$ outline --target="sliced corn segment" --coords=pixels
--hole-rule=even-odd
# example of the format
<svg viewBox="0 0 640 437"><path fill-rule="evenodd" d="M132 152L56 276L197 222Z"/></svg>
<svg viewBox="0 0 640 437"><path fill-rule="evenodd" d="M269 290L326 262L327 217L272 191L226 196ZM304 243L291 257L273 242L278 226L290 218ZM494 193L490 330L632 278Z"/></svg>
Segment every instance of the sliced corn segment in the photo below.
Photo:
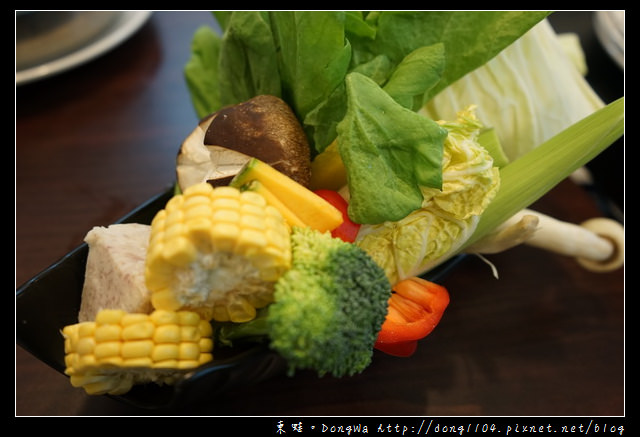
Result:
<svg viewBox="0 0 640 437"><path fill-rule="evenodd" d="M291 256L289 228L282 215L275 207L268 205L263 196L255 192L224 186L214 188L205 182L188 187L182 194L174 196L152 221L150 241L145 270L146 284L152 294L151 300L154 308L172 311L182 309L196 312L205 320L244 322L255 318L256 309L271 303L275 281L291 266Z"/></svg>
<svg viewBox="0 0 640 437"><path fill-rule="evenodd" d="M63 327L62 334L65 340L65 371L74 387L81 387L90 395L112 394L119 395L128 392L133 385L152 382L160 384L173 384L187 371L212 360L213 339L211 325L196 313L185 311L174 312L157 310L150 314L128 313L122 310L101 310L94 321L83 322Z"/></svg>

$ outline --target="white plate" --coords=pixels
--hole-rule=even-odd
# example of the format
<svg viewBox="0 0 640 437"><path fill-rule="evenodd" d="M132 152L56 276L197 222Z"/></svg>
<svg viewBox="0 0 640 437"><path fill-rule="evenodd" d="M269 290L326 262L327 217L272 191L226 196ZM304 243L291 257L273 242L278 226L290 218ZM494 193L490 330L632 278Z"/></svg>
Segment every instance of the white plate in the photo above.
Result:
<svg viewBox="0 0 640 437"><path fill-rule="evenodd" d="M51 76L79 66L109 51L127 39L143 26L151 14L151 11L113 11L100 13L95 11L77 12L59 12L55 15L49 15L50 23L42 18L43 14L55 14L54 12L36 12L26 15L16 11L16 86ZM32 24L32 29L22 29L18 27ZM23 21L41 19L39 23Z"/></svg>

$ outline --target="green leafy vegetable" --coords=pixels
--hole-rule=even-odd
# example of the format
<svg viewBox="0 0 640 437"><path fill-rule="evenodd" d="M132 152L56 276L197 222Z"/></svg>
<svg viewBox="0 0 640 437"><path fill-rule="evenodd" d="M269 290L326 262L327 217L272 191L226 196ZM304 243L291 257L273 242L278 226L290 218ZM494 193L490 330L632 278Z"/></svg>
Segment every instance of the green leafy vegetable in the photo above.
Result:
<svg viewBox="0 0 640 437"><path fill-rule="evenodd" d="M442 147L447 131L434 122L400 105L372 80L359 73L350 73L346 79L348 102L347 114L338 126L338 147L346 168L351 195L348 215L357 223L379 223L386 220L398 220L421 206L423 199L421 187L442 188Z"/></svg>
<svg viewBox="0 0 640 437"><path fill-rule="evenodd" d="M220 26L223 32L225 31L228 26L229 21L233 13L232 11L212 11L212 13L215 18L217 22Z"/></svg>
<svg viewBox="0 0 640 437"><path fill-rule="evenodd" d="M413 51L406 56L395 69L386 83L383 88L391 97L403 106L410 109L417 110L421 108L422 104L422 96L430 89L437 84L441 77L445 66L445 55L444 46L441 42L430 46L421 47ZM414 104L414 98L418 97L417 104Z"/></svg>
<svg viewBox="0 0 640 437"><path fill-rule="evenodd" d="M357 36L372 39L375 37L376 32L376 28L370 24L366 22L364 18L364 14L360 11L345 11L345 30L349 36Z"/></svg>
<svg viewBox="0 0 640 437"><path fill-rule="evenodd" d="M219 64L219 77L220 101L222 106L243 102L259 95L268 95L281 96L281 85L276 54L277 49L272 37L268 14L252 11L248 11L242 14L232 14L228 17L222 43Z"/></svg>
<svg viewBox="0 0 640 437"><path fill-rule="evenodd" d="M344 12L322 12L299 11L295 12L270 12L273 35L277 47L280 78L282 85L283 98L291 105L300 120L304 120L306 114L324 100L343 80L350 62L351 48L344 35Z"/></svg>
<svg viewBox="0 0 640 437"><path fill-rule="evenodd" d="M196 30L192 40L191 56L185 67L185 78L194 108L199 118L202 118L212 112L210 108L218 108L221 104L219 83L218 78L219 72L218 67L218 63L220 55L221 38L214 30L207 26L202 26Z"/></svg>
<svg viewBox="0 0 640 437"><path fill-rule="evenodd" d="M357 205L352 208L356 219L367 223L394 220L420 207L420 186L437 187L440 182L442 143L432 129L424 129L429 123L418 119L414 111L454 81L487 62L546 16L548 12L488 11L401 11L364 12L354 11L235 11L214 13L225 33L220 42L210 35L194 37L192 58L185 70L196 109L201 117L223 106L236 103L262 93L270 93L282 98L293 108L307 135L314 154L322 152L339 135L349 144L339 146L349 173L350 191ZM372 96L362 95L347 79L355 74L370 78L375 87L369 86ZM364 201L374 192L381 196L379 201ZM365 158L374 152L382 154L378 160ZM373 185L360 181L365 174L367 183L375 181ZM383 103L384 113L376 105Z"/></svg>
<svg viewBox="0 0 640 437"><path fill-rule="evenodd" d="M446 56L446 69L439 83L428 92L424 99L427 100L467 73L484 64L513 42L550 13L545 11L434 11L426 12L404 11L386 11L375 14L375 22L377 29L376 36L374 40L361 39L354 43L354 51L369 53L371 57L381 53L387 55L394 63L398 63L408 54L418 48L438 43L444 44ZM365 56L358 53L359 58Z"/></svg>
<svg viewBox="0 0 640 437"><path fill-rule="evenodd" d="M443 184L441 189L423 187L420 194L423 199L422 206L401 219L378 224L362 226L356 241L385 271L391 283L412 276L419 275L456 253L473 233L480 217L496 195L501 183L498 168L494 166L492 157L478 142L478 137L483 127L474 114L474 107L459 112L457 120L441 123L448 133L444 146L443 167Z"/></svg>
<svg viewBox="0 0 640 437"><path fill-rule="evenodd" d="M345 83L343 82L330 94L328 98L307 114L304 120L304 124L309 137L311 138L317 152L322 153L330 143L334 141L337 136L337 125L345 117L347 106L347 99ZM368 62L358 65L353 71L364 75L370 78L379 85L384 84L386 80L392 72L393 67L387 56L380 55Z"/></svg>

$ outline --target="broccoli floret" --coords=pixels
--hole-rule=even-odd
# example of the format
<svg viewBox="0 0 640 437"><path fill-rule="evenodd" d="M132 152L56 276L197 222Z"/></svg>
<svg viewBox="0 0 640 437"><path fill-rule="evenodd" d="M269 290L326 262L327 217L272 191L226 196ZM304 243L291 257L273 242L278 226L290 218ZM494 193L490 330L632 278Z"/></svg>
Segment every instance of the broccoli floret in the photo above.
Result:
<svg viewBox="0 0 640 437"><path fill-rule="evenodd" d="M337 377L359 373L370 364L377 334L386 316L391 287L384 271L360 247L308 228L294 228L292 234L292 268L279 279L275 286L274 303L270 305L267 317L267 325L272 348L279 352L288 362L290 375L297 369L313 369L320 375L331 374Z"/></svg>
<svg viewBox="0 0 640 437"><path fill-rule="evenodd" d="M377 335L386 316L388 300L391 295L391 286L383 270L360 247L308 228L292 228L292 267L276 283L273 303L259 311L255 320L243 323L222 323L217 326L217 342L222 345L231 346L236 343L269 341L271 347L287 360L290 376L298 369L314 370L321 376L328 374L338 377L353 375L362 371L370 364Z"/></svg>

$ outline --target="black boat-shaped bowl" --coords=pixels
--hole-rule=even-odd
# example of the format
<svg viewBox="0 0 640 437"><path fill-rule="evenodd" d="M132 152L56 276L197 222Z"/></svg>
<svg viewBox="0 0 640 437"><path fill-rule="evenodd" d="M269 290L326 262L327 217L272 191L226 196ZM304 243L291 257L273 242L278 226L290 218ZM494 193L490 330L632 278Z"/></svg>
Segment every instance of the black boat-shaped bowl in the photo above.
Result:
<svg viewBox="0 0 640 437"><path fill-rule="evenodd" d="M16 292L16 340L17 344L60 373L64 373L64 340L60 332L64 326L77 323L88 251L88 246L83 243L46 269L18 288ZM286 371L286 361L266 345L257 343L239 347L217 349L214 360L191 371L181 380L172 386L149 384L136 386L126 394L112 397L123 402L142 408L153 409L184 405L209 397L217 396L226 391L243 385L254 384L282 373ZM162 209L173 194L173 188L150 199L117 222L149 224L157 212ZM457 256L424 275L425 278L436 282L457 265L462 256Z"/></svg>

